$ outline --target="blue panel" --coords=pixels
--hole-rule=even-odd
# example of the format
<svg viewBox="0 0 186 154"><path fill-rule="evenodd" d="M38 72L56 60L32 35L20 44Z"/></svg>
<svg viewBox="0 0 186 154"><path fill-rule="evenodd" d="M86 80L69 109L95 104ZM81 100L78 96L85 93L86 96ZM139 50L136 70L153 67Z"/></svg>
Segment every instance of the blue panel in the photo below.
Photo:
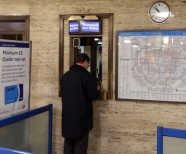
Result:
<svg viewBox="0 0 186 154"><path fill-rule="evenodd" d="M186 130L177 129L171 128L164 128L159 126L157 129L157 154L163 154L163 136L178 138L181 138L186 139Z"/></svg>
<svg viewBox="0 0 186 154"><path fill-rule="evenodd" d="M49 138L48 143L49 141L48 146L48 154L52 154L52 128L53 124L52 123L53 116L52 105L49 111Z"/></svg>
<svg viewBox="0 0 186 154"><path fill-rule="evenodd" d="M36 109L26 112L16 115L12 117L10 117L0 120L0 127L5 126L14 122L20 121L35 115L48 111L52 108L52 104L49 104L49 105Z"/></svg>
<svg viewBox="0 0 186 154"><path fill-rule="evenodd" d="M163 134L162 136L163 132L163 127L158 127L157 130L157 154L163 154Z"/></svg>
<svg viewBox="0 0 186 154"><path fill-rule="evenodd" d="M6 106L8 104L17 102L19 93L18 90L18 86L17 85L14 85L10 86L6 86L4 89L5 98L5 102L4 102Z"/></svg>
<svg viewBox="0 0 186 154"><path fill-rule="evenodd" d="M5 148L1 148L0 146L0 154L34 154L32 153L24 152L10 149Z"/></svg>
<svg viewBox="0 0 186 154"><path fill-rule="evenodd" d="M9 41L6 42L2 41L4 42L0 42L0 47L12 47L25 48L29 48L30 44L26 43L23 43L19 42L21 43L13 42L7 42Z"/></svg>
<svg viewBox="0 0 186 154"><path fill-rule="evenodd" d="M69 21L69 32L71 33L75 32L79 32L79 22L77 21Z"/></svg>
<svg viewBox="0 0 186 154"><path fill-rule="evenodd" d="M52 110L53 106L54 105L50 104L49 105L39 108L29 111L16 115L12 117L10 117L0 120L0 127L1 127L17 122L31 117L42 113L45 112L49 111L49 129L48 136L49 134L48 139L49 139L48 144L48 154L52 154ZM2 153L2 154L11 154L12 153ZM22 154L26 154L28 153L24 153ZM13 152L12 154L15 154ZM1 153L1 150L0 153L1 154Z"/></svg>
<svg viewBox="0 0 186 154"><path fill-rule="evenodd" d="M169 128L163 128L163 136L166 136L173 137L186 139L186 130L177 129Z"/></svg>
<svg viewBox="0 0 186 154"><path fill-rule="evenodd" d="M81 32L91 33L92 32L96 32L94 33L99 32L100 32L100 24L99 20L97 21L98 20L92 21L81 20Z"/></svg>

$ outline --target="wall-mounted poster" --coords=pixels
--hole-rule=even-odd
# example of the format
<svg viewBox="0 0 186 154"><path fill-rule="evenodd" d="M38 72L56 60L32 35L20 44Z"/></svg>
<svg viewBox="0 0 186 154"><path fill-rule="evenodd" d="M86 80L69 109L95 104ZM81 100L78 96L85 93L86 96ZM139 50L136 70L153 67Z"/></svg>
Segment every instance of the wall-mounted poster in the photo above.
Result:
<svg viewBox="0 0 186 154"><path fill-rule="evenodd" d="M148 30L146 31L121 31L117 32L117 46L116 87L116 99L141 100L165 101L172 102L186 102L186 30Z"/></svg>
<svg viewBox="0 0 186 154"><path fill-rule="evenodd" d="M16 41L0 40L0 118L2 118L26 111L29 109L29 105L30 85L30 75L31 51L30 49L31 43L29 42Z"/></svg>

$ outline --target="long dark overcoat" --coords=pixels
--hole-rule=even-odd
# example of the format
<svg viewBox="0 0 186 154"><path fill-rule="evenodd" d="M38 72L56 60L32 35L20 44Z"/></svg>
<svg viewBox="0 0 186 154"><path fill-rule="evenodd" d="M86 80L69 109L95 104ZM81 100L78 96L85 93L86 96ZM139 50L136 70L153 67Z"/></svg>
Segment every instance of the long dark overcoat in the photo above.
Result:
<svg viewBox="0 0 186 154"><path fill-rule="evenodd" d="M93 128L93 109L92 100L97 99L99 95L99 91L97 89L97 84L91 73L89 72L83 67L79 65L74 65L72 66L71 66L69 71L64 74L61 79L61 83L62 105L62 136L65 138L76 138L81 136Z"/></svg>

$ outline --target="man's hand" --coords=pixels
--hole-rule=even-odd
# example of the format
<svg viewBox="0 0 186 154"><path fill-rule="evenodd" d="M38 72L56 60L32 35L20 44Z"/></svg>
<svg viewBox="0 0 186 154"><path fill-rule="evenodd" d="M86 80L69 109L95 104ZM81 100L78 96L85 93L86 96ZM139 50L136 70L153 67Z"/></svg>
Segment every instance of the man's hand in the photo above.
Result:
<svg viewBox="0 0 186 154"><path fill-rule="evenodd" d="M101 90L101 86L99 85L97 85L97 90L101 91L99 90Z"/></svg>

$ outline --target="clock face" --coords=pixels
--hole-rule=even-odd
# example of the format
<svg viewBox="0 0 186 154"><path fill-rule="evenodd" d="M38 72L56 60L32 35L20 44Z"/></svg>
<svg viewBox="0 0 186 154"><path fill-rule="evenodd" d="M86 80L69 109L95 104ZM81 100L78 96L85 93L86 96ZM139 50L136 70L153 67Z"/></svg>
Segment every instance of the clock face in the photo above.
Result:
<svg viewBox="0 0 186 154"><path fill-rule="evenodd" d="M160 2L156 2L151 5L149 9L149 16L151 20L157 23L161 23L164 22L169 18L170 14L170 9L168 5L164 2L158 1Z"/></svg>

